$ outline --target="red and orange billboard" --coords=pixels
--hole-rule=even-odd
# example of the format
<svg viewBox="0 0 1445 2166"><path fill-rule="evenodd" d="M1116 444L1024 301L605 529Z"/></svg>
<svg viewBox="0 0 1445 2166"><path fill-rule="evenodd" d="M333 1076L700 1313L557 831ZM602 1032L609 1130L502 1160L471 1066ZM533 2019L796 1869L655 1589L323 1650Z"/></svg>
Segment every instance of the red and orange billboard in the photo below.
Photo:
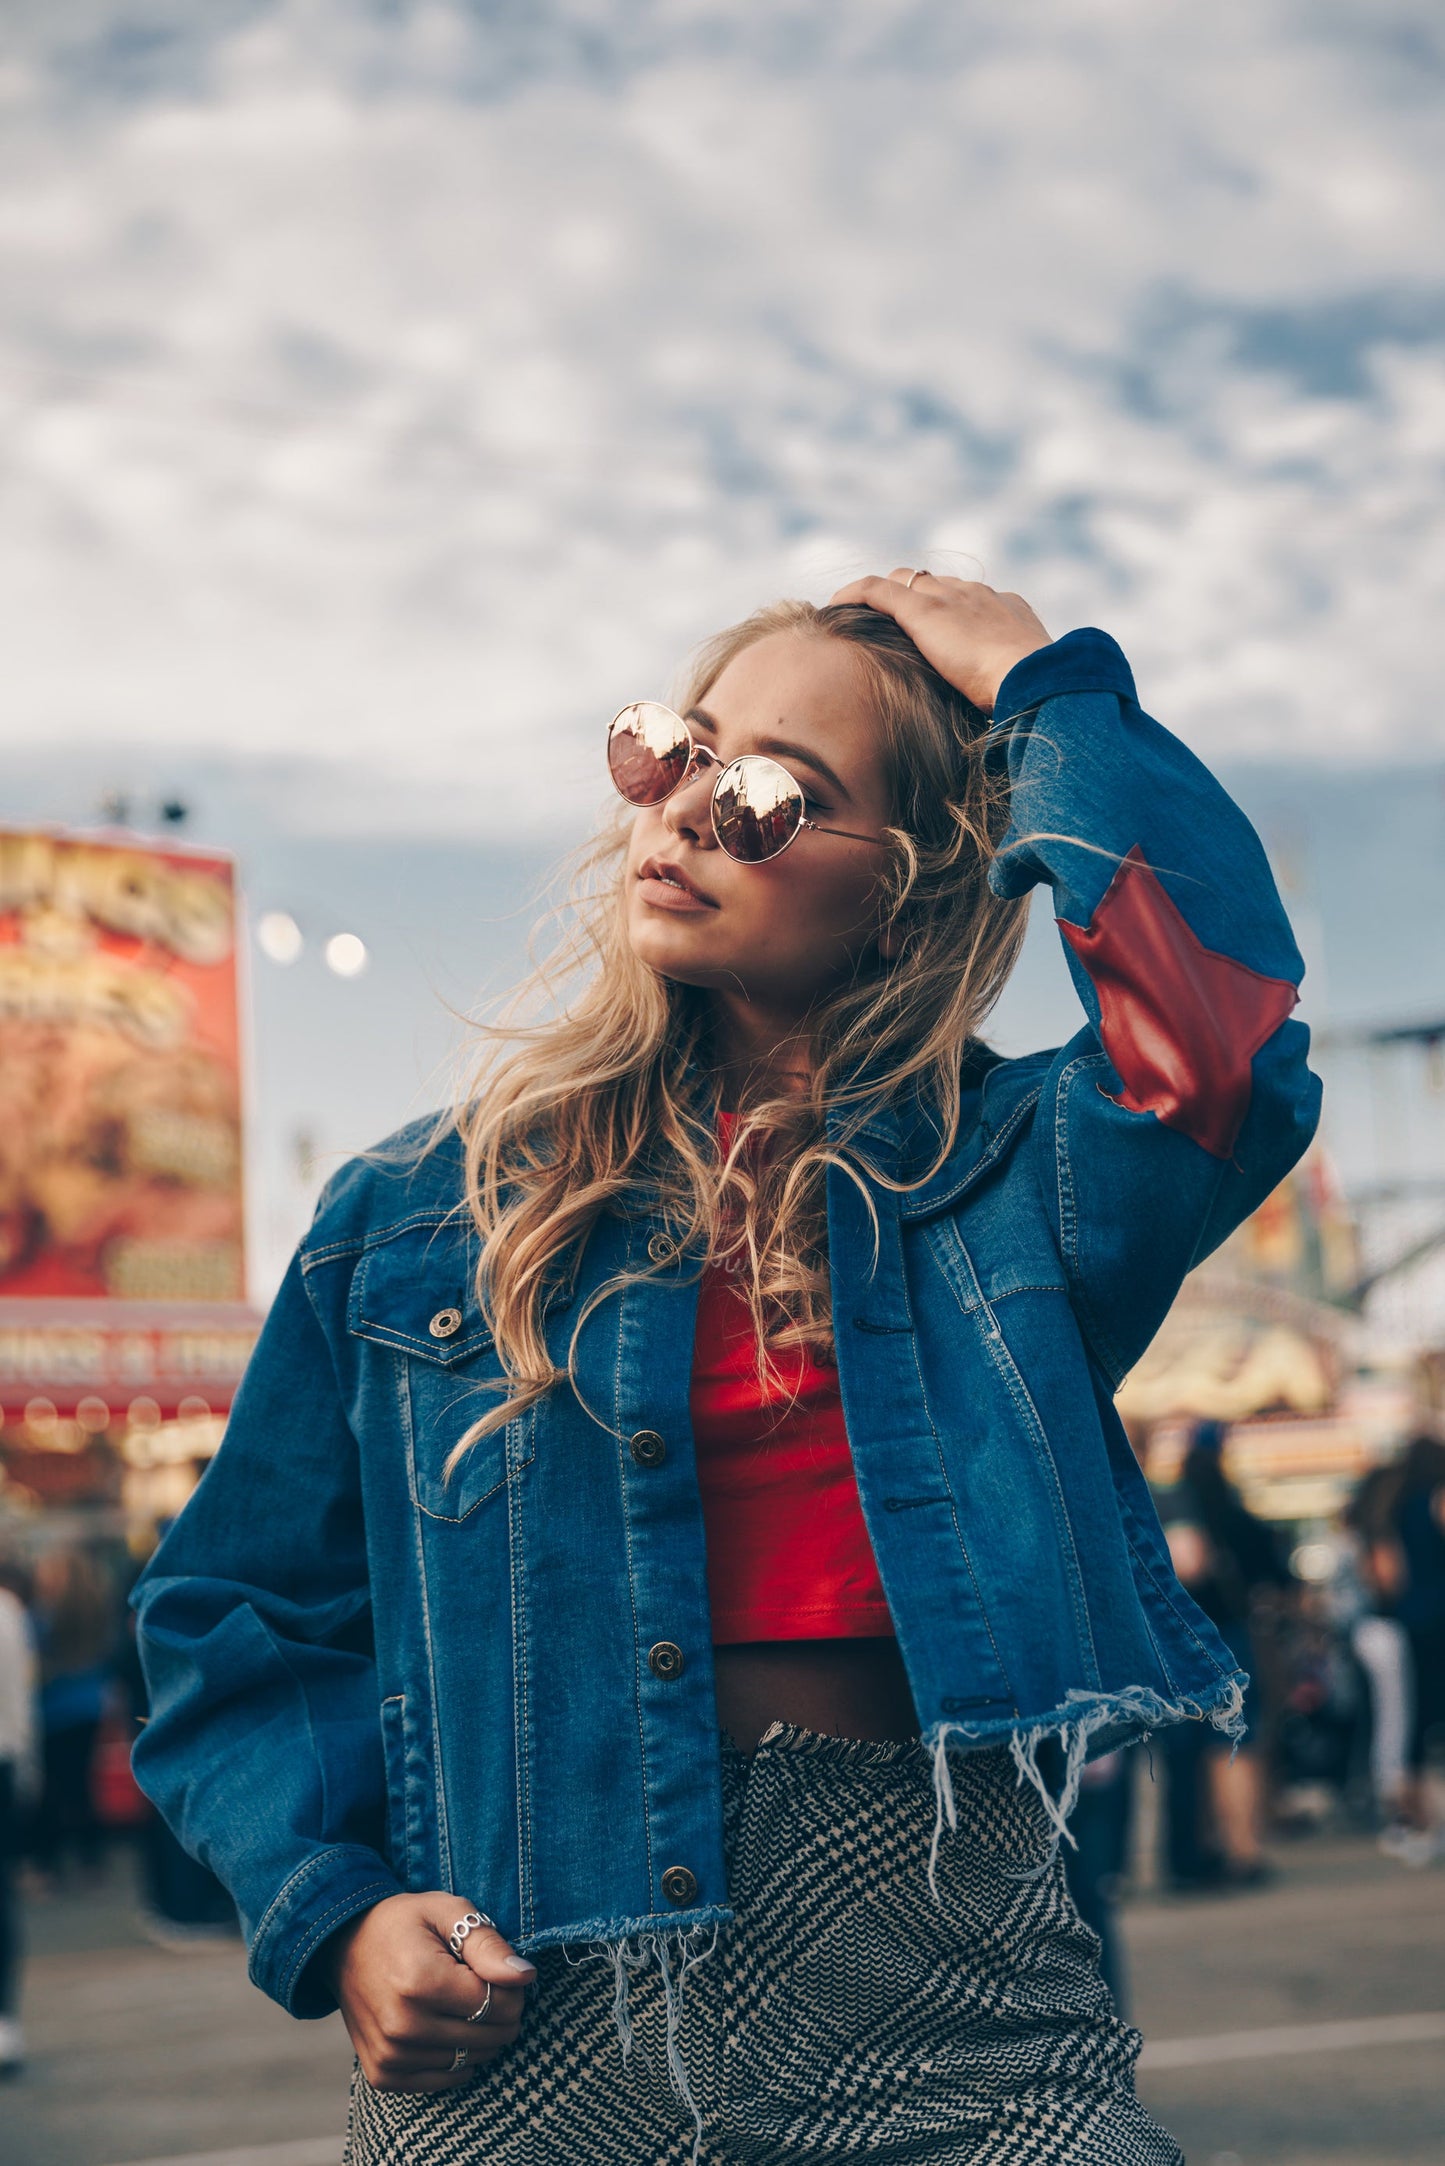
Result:
<svg viewBox="0 0 1445 2166"><path fill-rule="evenodd" d="M240 1058L234 873L229 859L135 840L35 830L0 830L0 1299L103 1300L148 1304L241 1302L245 1290Z"/></svg>

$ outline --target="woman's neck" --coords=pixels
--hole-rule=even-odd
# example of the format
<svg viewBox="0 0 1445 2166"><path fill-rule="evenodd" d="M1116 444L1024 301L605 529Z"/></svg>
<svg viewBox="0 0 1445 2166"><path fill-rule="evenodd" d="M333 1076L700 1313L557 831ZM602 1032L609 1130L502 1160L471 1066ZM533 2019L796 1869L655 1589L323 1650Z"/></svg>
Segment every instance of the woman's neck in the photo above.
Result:
<svg viewBox="0 0 1445 2166"><path fill-rule="evenodd" d="M811 1057L806 1018L772 1011L733 995L713 995L713 1034L723 1105L741 1109L762 1099L800 1094L806 1090L811 1072Z"/></svg>

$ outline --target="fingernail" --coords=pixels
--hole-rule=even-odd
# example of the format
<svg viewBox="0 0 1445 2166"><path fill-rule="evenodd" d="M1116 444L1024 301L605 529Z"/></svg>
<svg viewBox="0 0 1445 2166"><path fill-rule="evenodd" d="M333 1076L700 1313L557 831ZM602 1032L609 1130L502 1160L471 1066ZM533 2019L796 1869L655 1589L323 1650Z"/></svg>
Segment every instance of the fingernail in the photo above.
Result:
<svg viewBox="0 0 1445 2166"><path fill-rule="evenodd" d="M520 1973L533 1973L534 1967L528 1960L516 1955L509 1955L504 1961L504 1967L512 1971Z"/></svg>

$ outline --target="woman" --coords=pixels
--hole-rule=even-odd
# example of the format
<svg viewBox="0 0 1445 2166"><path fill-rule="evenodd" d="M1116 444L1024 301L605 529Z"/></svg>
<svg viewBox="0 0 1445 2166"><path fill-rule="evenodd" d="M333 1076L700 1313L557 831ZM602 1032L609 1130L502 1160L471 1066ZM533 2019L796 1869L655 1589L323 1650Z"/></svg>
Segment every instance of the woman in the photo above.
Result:
<svg viewBox="0 0 1445 2166"><path fill-rule="evenodd" d="M612 780L633 807L577 928L581 983L508 1039L440 1137L410 1137L335 1176L272 1310L220 1454L146 1575L141 1622L154 1711L135 1755L142 1784L238 1898L257 1982L301 2016L341 2006L357 2052L350 2160L770 2160L857 2148L925 2161L1178 2160L1133 2094L1137 2036L1115 2019L1056 1854L1085 1758L1180 1718L1236 1723L1243 1683L1223 1642L1181 1590L1110 1397L1192 1265L1272 1188L1312 1134L1318 1102L1294 1008L1300 963L1256 837L1204 769L1140 710L1120 650L1094 630L1053 642L1019 597L908 568L843 589L826 609L781 603L713 642L672 711L628 708L607 733ZM978 1038L1046 880L1089 1021L1062 1052L1003 1062Z"/></svg>

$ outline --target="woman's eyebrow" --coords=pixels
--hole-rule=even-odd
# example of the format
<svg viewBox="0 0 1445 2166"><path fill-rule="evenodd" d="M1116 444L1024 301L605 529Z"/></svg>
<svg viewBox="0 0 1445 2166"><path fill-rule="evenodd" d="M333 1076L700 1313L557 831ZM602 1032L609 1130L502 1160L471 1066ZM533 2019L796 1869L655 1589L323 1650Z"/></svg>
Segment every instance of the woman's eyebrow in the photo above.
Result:
<svg viewBox="0 0 1445 2166"><path fill-rule="evenodd" d="M775 756L790 758L811 768L825 780L835 792L851 801L851 793L838 775L820 755L806 747L784 739L765 737L757 740L754 749ZM699 705L688 709L685 720L698 723L716 735L719 726L715 718Z"/></svg>

